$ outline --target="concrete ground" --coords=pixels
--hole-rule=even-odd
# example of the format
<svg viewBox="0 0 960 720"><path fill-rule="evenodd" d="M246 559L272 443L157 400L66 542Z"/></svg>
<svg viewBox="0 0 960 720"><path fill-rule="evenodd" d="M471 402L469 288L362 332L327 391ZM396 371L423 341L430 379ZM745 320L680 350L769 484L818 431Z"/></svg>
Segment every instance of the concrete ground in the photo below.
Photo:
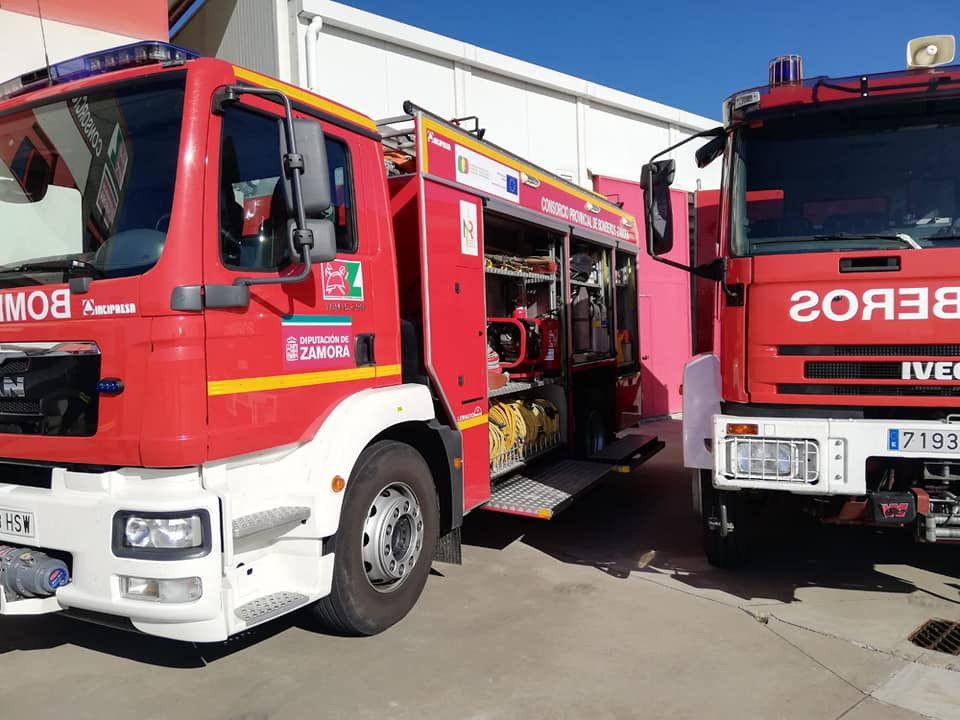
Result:
<svg viewBox="0 0 960 720"><path fill-rule="evenodd" d="M650 426L669 442L668 448L631 477L615 476L549 523L481 512L467 518L463 566L437 565L419 605L405 621L377 638L347 639L314 634L303 616L286 619L223 645L198 647L127 634L54 617L0 618L0 718L205 718L255 720L270 718L764 718L833 719L960 718L960 658L917 649L905 638L928 617L960 620L960 547L910 545L872 531L798 526L773 537L750 569L734 574L711 569L700 556L698 524L690 509L688 474L679 467L679 422L667 421Z"/></svg>

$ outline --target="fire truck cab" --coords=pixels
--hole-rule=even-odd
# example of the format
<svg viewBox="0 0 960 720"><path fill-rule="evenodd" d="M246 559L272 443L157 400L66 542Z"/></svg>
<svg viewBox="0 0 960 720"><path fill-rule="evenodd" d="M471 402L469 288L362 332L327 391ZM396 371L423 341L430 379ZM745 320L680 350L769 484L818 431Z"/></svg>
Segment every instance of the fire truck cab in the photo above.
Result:
<svg viewBox="0 0 960 720"><path fill-rule="evenodd" d="M627 470L663 446L655 437L616 437L616 386L637 364L616 351L620 336L637 346L636 223L619 207L485 142L480 129L459 128L412 105L380 125L347 107L256 73L161 43L139 43L53 65L0 84L0 533L0 614L61 612L180 640L215 641L308 605L324 625L344 634L372 634L403 618L421 594L433 556L457 560L463 513L479 507L548 518L613 469Z"/></svg>
<svg viewBox="0 0 960 720"><path fill-rule="evenodd" d="M957 342L960 317L960 113L960 67L951 65L955 43L949 35L911 40L906 71L838 79L823 77L803 79L799 56L780 56L770 63L770 84L735 94L724 102L724 124L696 154L701 165L723 156L715 257L687 271L716 281L715 306L703 308L720 323L720 346L691 360L684 372L684 459L696 471L695 490L702 513L707 556L717 565L735 565L745 560L760 516L779 506L765 502L779 495L827 522L912 527L919 541L936 542L960 539L960 346ZM655 158L643 169L648 213L648 251L658 259L671 245L668 188L674 165Z"/></svg>

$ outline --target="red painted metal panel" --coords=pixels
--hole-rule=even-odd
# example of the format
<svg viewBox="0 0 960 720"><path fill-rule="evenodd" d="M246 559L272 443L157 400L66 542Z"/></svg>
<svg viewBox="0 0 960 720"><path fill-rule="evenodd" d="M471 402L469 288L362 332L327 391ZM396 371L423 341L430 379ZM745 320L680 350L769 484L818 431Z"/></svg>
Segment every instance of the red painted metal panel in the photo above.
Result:
<svg viewBox="0 0 960 720"><path fill-rule="evenodd" d="M209 97L200 102L190 89L188 76L172 212L164 249L156 265L141 276L97 279L86 293L69 295L65 284L47 285L36 288L47 296L69 297L70 319L39 322L4 322L0 339L4 342L34 342L95 341L101 352L101 377L121 378L125 386L121 395L100 397L99 428L94 437L55 437L0 433L0 456L92 465L121 465L182 466L203 462L206 453L205 384L202 341L203 325L201 316L184 317L169 308L171 287L202 283L195 219L201 216L201 195ZM90 316L91 306L132 304L136 307L135 314L120 316ZM7 100L5 110L65 91L61 86ZM115 77L125 79L158 73L156 66L117 73ZM95 87L102 79L90 78L71 85L72 90ZM159 71L181 73L182 69Z"/></svg>
<svg viewBox="0 0 960 720"><path fill-rule="evenodd" d="M558 219L573 226L587 228L611 239L637 243L637 224L630 214L598 196L571 184L559 180L487 143L483 143L468 134L456 135L447 127L426 116L423 121L428 141L419 148L423 171L449 181L474 188L484 194L515 203L520 207Z"/></svg>
<svg viewBox="0 0 960 720"><path fill-rule="evenodd" d="M716 281L705 278L695 277L694 281L695 285L695 299L696 333L694 354L709 352L719 353L720 348L718 314L719 287ZM696 252L695 265L702 265L711 262L718 256L719 245L719 212L720 190L703 190L695 192L696 218L696 231L695 244Z"/></svg>
<svg viewBox="0 0 960 720"><path fill-rule="evenodd" d="M803 274L797 272L797 255L754 257L753 281L749 289L748 356L750 399L755 402L823 403L827 397L833 403L864 405L890 405L891 396L827 396L778 394L777 384L908 385L940 386L955 385L956 380L912 377L904 381L899 372L890 379L852 378L828 379L805 378L804 363L818 360L837 361L835 356L778 356L779 345L932 345L957 341L955 325L960 315L960 276L955 267L955 248L927 248L922 251L896 250L803 254ZM897 273L840 273L839 264L844 258L899 257L900 269ZM955 406L955 396L907 396L896 397L896 405ZM905 356L870 354L862 359L871 362L893 362L899 369L903 360L913 361L924 356L918 351ZM926 359L949 360L951 366L959 357Z"/></svg>
<svg viewBox="0 0 960 720"><path fill-rule="evenodd" d="M464 508L469 510L490 497L490 463L487 421L487 394L482 217L482 204L477 196L424 179L423 184L425 215L423 266L425 342L428 369L447 406L451 423L461 430L463 443Z"/></svg>
<svg viewBox="0 0 960 720"><path fill-rule="evenodd" d="M322 122L325 133L346 143L350 151L354 183L358 252L339 254L336 261L315 266L310 279L296 284L251 286L251 302L246 309L206 309L209 436L209 458L223 458L306 440L314 434L331 410L348 396L366 388L399 383L399 340L394 249L388 230L386 183L379 142ZM335 332L350 338L343 343L353 349L356 335L374 333L376 366L358 374L355 356L335 365L300 356L294 362L287 359L287 338L298 333L329 335ZM218 212L204 214L204 283L231 284L238 277L253 273L226 269L220 257ZM212 115L209 128L204 202L208 208L219 208L219 154L222 119ZM333 283L327 271L342 271L349 262L350 288L359 291L346 296ZM199 90L209 108L215 85L236 81L233 77L216 79L211 75L209 83ZM276 106L257 100L250 103L273 112ZM298 323L329 323L321 329L304 326L298 330ZM285 275L299 271L298 264L281 271ZM337 329L336 323L350 323Z"/></svg>

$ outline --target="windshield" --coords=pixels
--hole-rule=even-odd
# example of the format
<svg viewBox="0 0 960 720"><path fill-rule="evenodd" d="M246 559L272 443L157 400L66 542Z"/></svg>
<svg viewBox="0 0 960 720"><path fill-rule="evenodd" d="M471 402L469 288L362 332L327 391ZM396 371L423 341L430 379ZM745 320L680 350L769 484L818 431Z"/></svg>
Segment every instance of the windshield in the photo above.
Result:
<svg viewBox="0 0 960 720"><path fill-rule="evenodd" d="M735 136L732 169L732 215L731 250L735 255L749 255L882 249L960 246L960 99L935 99L897 105L867 106L826 111L818 109L740 129Z"/></svg>
<svg viewBox="0 0 960 720"><path fill-rule="evenodd" d="M184 75L179 73L113 87L103 92L89 92L0 116L0 287L63 282L66 275L76 271L99 278L140 274L156 264L164 245L172 205L184 94Z"/></svg>

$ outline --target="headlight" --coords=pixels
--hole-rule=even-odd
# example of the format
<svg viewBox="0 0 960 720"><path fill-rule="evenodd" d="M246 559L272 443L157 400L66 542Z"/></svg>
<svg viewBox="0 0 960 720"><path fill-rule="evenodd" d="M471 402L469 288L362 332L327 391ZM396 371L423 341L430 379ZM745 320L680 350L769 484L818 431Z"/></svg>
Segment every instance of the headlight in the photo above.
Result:
<svg viewBox="0 0 960 720"><path fill-rule="evenodd" d="M187 548L202 546L203 536L200 518L197 514L186 517L160 518L129 516L126 521L123 541L126 546L142 548Z"/></svg>
<svg viewBox="0 0 960 720"><path fill-rule="evenodd" d="M816 440L800 439L772 439L734 436L726 438L727 452L727 474L731 477L765 480L781 480L803 482L816 482L819 476L819 448Z"/></svg>
<svg viewBox="0 0 960 720"><path fill-rule="evenodd" d="M180 512L151 513L130 511L119 512L115 517L113 543L114 553L119 556L164 559L178 559L205 555L210 549L210 525L208 513L204 510Z"/></svg>
<svg viewBox="0 0 960 720"><path fill-rule="evenodd" d="M759 441L761 442L738 443L737 450L737 468L739 474L748 475L762 474L783 476L791 474L791 450L789 445L771 441Z"/></svg>

